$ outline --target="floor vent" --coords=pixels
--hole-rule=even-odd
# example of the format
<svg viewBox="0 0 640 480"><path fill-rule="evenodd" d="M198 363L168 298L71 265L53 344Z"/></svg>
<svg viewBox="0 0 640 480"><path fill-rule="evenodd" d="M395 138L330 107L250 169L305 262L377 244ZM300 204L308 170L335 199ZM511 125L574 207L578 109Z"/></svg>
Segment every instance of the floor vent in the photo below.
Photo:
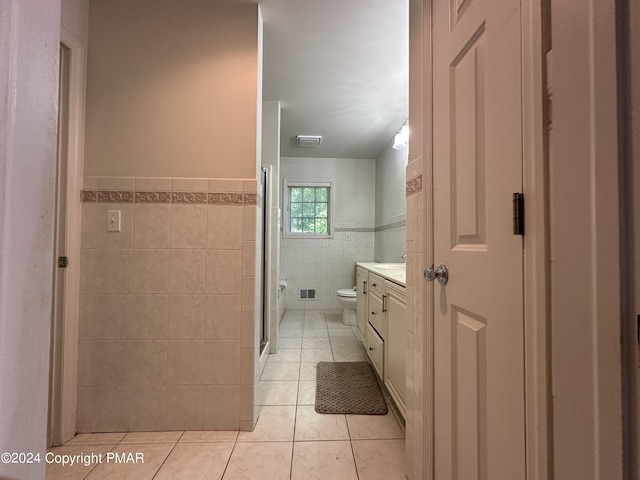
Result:
<svg viewBox="0 0 640 480"><path fill-rule="evenodd" d="M316 298L316 290L314 289L300 289L299 292L299 299L302 300L315 300Z"/></svg>

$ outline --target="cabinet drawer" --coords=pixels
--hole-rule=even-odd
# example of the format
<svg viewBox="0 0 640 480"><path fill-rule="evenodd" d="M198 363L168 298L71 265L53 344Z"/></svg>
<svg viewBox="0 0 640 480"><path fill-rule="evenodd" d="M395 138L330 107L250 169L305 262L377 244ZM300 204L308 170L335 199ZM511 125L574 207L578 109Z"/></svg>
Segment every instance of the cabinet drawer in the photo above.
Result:
<svg viewBox="0 0 640 480"><path fill-rule="evenodd" d="M384 342L381 338L369 323L367 322L365 339L366 349L367 353L373 364L374 368L382 380L384 378L383 374L384 356Z"/></svg>
<svg viewBox="0 0 640 480"><path fill-rule="evenodd" d="M381 298L375 294L369 294L368 311L368 320L373 326L376 330L380 336L384 337L385 333L383 328L384 326L384 316L382 298Z"/></svg>
<svg viewBox="0 0 640 480"><path fill-rule="evenodd" d="M369 290L376 293L381 297L384 293L384 287L385 279L369 271Z"/></svg>

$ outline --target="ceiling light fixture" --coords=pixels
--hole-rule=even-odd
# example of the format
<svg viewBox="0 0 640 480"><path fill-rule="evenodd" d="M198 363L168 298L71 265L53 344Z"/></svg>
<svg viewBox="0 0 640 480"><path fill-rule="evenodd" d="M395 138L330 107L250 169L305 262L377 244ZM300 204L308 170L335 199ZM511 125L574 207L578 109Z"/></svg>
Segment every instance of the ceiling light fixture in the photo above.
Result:
<svg viewBox="0 0 640 480"><path fill-rule="evenodd" d="M395 149L402 149L408 147L409 133L408 119L404 124L399 130L396 134L394 138L394 142L392 148Z"/></svg>
<svg viewBox="0 0 640 480"><path fill-rule="evenodd" d="M322 140L322 136L318 135L297 135L297 146L304 148L318 148L320 145Z"/></svg>

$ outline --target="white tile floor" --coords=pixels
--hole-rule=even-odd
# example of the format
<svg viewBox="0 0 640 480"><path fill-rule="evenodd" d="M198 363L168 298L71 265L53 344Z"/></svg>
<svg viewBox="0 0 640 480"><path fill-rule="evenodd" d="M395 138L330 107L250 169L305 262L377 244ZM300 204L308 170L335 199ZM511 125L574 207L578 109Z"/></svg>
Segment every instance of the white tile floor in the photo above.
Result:
<svg viewBox="0 0 640 480"><path fill-rule="evenodd" d="M315 412L315 366L318 361L365 361L365 355L351 328L342 326L340 313L318 311L288 311L281 322L280 352L269 357L258 386L261 408L259 418L254 432L139 432L78 435L65 445L50 450L59 455L103 454L103 460L107 452L144 453L144 463L109 463L69 466L48 464L47 480L90 480L107 479L130 480L197 480L202 479L245 480L404 480L405 449L404 433L390 409L386 416L366 415L323 415Z"/></svg>

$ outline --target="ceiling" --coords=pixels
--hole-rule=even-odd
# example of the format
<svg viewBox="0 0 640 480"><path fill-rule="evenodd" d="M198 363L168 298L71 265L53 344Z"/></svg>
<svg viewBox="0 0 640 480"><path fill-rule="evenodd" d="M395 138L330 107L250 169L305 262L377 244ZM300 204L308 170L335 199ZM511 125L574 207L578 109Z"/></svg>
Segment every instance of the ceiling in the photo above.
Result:
<svg viewBox="0 0 640 480"><path fill-rule="evenodd" d="M260 0L264 29L263 100L279 100L281 104L281 157L358 158L376 158L388 145L408 117L408 0ZM301 148L296 146L296 135L322 135L322 145L318 148Z"/></svg>

